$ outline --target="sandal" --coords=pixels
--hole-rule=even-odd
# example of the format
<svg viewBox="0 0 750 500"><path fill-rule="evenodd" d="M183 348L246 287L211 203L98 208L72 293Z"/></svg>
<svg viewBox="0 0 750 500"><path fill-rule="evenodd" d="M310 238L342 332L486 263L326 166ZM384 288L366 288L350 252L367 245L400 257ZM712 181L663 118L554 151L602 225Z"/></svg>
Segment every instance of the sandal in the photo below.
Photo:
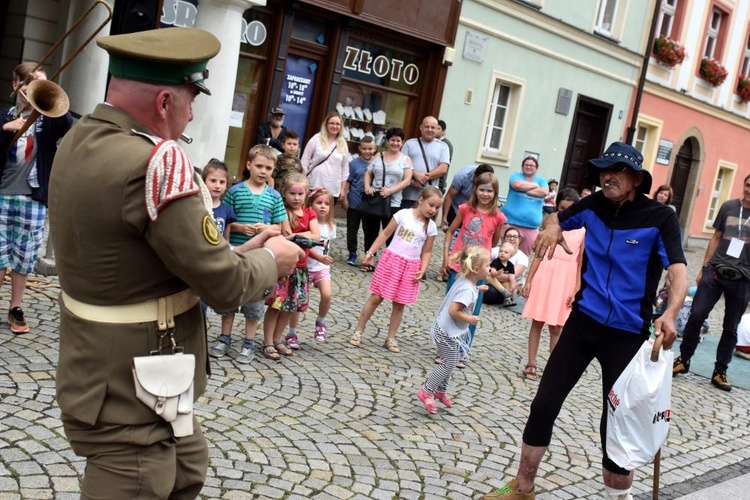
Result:
<svg viewBox="0 0 750 500"><path fill-rule="evenodd" d="M466 366L466 359L464 358L462 358L457 362L456 367L460 369L464 369Z"/></svg>
<svg viewBox="0 0 750 500"><path fill-rule="evenodd" d="M375 268L373 265L368 264L366 265L362 265L359 270L364 273L374 272Z"/></svg>
<svg viewBox="0 0 750 500"><path fill-rule="evenodd" d="M399 353L400 349L395 339L386 339L384 346L386 348L391 352L394 353Z"/></svg>
<svg viewBox="0 0 750 500"><path fill-rule="evenodd" d="M537 375L536 371L537 367L538 366L529 364L525 368L524 372L523 373L524 377L529 380L537 380Z"/></svg>
<svg viewBox="0 0 750 500"><path fill-rule="evenodd" d="M289 356L293 355L293 350L289 347L287 346L283 340L279 340L279 341L274 343L274 347L278 353L283 355L285 356Z"/></svg>
<svg viewBox="0 0 750 500"><path fill-rule="evenodd" d="M276 361L280 361L281 358L278 352L275 348L273 344L264 344L261 353L267 358Z"/></svg>
<svg viewBox="0 0 750 500"><path fill-rule="evenodd" d="M416 394L418 398L423 404L426 410L431 414L436 414L438 411L437 406L433 397L427 392L422 387Z"/></svg>
<svg viewBox="0 0 750 500"><path fill-rule="evenodd" d="M349 341L351 345L359 347L361 343L361 336L363 332L357 331L355 331Z"/></svg>

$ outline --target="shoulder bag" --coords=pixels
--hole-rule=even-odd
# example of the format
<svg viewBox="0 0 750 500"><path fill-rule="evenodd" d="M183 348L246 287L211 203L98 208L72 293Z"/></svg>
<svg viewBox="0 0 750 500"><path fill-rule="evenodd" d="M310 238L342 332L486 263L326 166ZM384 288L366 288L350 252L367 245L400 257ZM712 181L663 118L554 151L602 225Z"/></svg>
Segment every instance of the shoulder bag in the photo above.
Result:
<svg viewBox="0 0 750 500"><path fill-rule="evenodd" d="M328 160L336 149L337 149L338 145L336 144L335 143L333 148L324 159L315 164L306 174L306 176L309 176L313 171L316 168L320 165Z"/></svg>
<svg viewBox="0 0 750 500"><path fill-rule="evenodd" d="M391 196L384 197L380 195L380 190L376 190L373 195L368 195L364 192L358 209L361 214L374 217L385 218L391 218ZM383 167L382 184L381 189L385 187L386 169L384 161L383 152L380 156Z"/></svg>

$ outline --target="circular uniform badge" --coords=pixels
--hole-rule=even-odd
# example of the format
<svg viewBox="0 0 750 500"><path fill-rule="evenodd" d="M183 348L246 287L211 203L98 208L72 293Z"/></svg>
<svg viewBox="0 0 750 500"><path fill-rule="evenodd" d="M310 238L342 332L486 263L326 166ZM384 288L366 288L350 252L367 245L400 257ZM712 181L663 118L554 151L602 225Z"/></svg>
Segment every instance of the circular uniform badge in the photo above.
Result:
<svg viewBox="0 0 750 500"><path fill-rule="evenodd" d="M221 239L221 235L215 222L210 215L205 215L203 219L202 228L203 234L207 242L213 245L218 245Z"/></svg>

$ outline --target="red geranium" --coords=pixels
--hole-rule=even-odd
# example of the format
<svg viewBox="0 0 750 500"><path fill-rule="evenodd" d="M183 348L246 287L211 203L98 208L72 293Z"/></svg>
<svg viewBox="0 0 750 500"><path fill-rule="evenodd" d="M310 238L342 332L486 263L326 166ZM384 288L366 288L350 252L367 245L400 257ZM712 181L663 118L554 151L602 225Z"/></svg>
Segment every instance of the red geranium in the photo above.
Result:
<svg viewBox="0 0 750 500"><path fill-rule="evenodd" d="M674 66L683 62L687 56L687 54L684 46L677 41L676 41L663 36L655 39L652 52L653 52L655 58L672 69Z"/></svg>
<svg viewBox="0 0 750 500"><path fill-rule="evenodd" d="M728 75L728 72L724 66L718 61L714 59L702 58L701 64L699 72L702 77L713 86L718 86L722 84Z"/></svg>
<svg viewBox="0 0 750 500"><path fill-rule="evenodd" d="M743 101L750 101L750 78L742 75L739 79L737 87L737 93Z"/></svg>

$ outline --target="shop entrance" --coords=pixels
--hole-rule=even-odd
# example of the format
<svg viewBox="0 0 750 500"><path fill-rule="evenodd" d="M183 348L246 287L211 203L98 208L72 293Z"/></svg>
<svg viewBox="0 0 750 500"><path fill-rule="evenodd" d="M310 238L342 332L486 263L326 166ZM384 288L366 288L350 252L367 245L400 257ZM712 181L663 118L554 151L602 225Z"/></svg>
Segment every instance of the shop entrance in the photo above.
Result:
<svg viewBox="0 0 750 500"><path fill-rule="evenodd" d="M579 96L573 121L567 150L559 187L572 188L579 192L584 188L592 188L591 183L586 180L586 161L600 156L605 146L604 142L606 138L612 110L612 105L586 96Z"/></svg>

